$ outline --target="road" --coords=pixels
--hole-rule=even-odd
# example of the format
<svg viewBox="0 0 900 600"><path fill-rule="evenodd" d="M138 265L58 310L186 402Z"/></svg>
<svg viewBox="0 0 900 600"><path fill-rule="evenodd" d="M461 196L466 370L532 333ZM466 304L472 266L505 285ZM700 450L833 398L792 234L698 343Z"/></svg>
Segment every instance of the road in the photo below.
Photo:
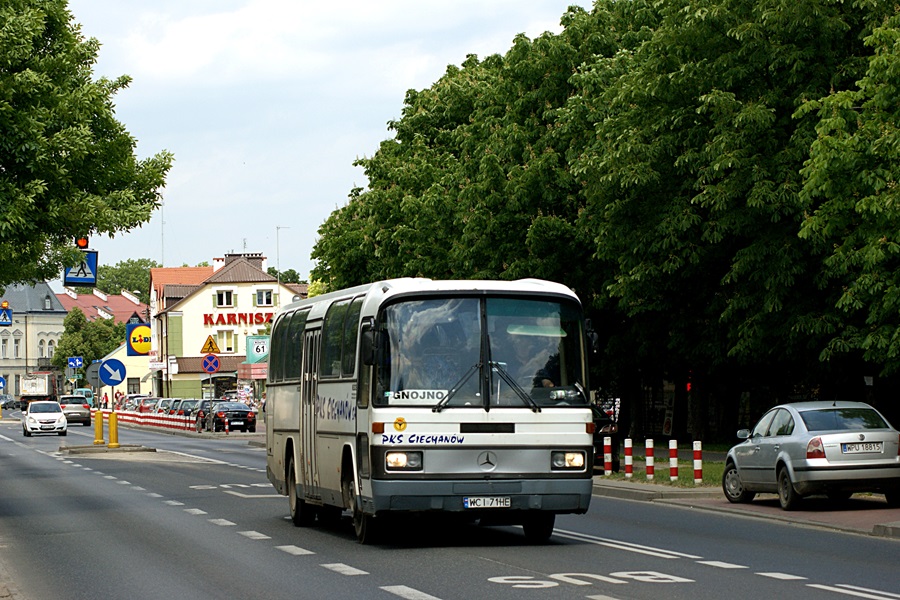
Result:
<svg viewBox="0 0 900 600"><path fill-rule="evenodd" d="M72 428L68 436L22 438L19 424L0 424L0 575L10 600L129 598L372 598L420 600L477 598L554 600L560 598L616 599L756 597L851 598L899 599L900 541L806 526L678 504L595 497L588 515L560 517L549 545L527 546L519 528L459 525L423 520L403 522L378 546L357 545L347 516L335 526L297 529L288 520L287 499L276 495L265 477L265 451L242 434L220 437L179 437L142 430L120 429L119 443L154 447L160 451L81 454L59 452L59 446L92 445L93 429Z"/></svg>

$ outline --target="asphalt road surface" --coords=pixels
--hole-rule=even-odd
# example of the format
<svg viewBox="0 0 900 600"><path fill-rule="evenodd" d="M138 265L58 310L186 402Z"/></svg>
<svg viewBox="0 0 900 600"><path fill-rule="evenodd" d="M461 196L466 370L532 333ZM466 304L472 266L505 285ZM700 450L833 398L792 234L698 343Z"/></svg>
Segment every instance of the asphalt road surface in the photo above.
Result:
<svg viewBox="0 0 900 600"><path fill-rule="evenodd" d="M757 597L848 598L900 599L900 541L725 510L698 505L707 498L653 502L595 496L588 515L560 517L550 544L528 546L519 527L488 527L423 519L398 522L379 546L357 545L347 515L337 525L296 528L289 521L287 499L276 494L265 478L265 451L247 435L178 437L142 430L120 429L119 442L158 448L158 452L83 454L59 451L60 446L92 445L93 430L72 428L67 437L22 437L19 424L0 424L0 599L29 600L128 598L289 598L447 600L472 598L553 600L560 598L616 599Z"/></svg>

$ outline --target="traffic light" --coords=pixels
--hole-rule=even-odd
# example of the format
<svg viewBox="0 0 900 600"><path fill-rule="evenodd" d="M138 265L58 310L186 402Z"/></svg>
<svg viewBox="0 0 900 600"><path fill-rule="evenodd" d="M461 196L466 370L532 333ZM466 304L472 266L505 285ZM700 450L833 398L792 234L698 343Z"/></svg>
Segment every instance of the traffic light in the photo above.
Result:
<svg viewBox="0 0 900 600"><path fill-rule="evenodd" d="M89 245L89 238L85 236L81 236L76 239L76 245L79 249L84 250L88 249Z"/></svg>

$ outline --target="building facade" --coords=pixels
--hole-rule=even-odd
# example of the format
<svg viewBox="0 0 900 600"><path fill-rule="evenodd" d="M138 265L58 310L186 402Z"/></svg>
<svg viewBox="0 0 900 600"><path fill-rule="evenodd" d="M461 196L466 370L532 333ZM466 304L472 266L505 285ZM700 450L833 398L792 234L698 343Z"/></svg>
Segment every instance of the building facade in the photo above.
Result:
<svg viewBox="0 0 900 600"><path fill-rule="evenodd" d="M241 366L247 362L247 344L267 335L273 316L282 305L290 302L302 291L281 283L274 277L265 272L265 258L260 254L227 254L223 259L215 259L212 267L192 267L151 269L150 309L152 328L150 359L154 394L164 397L219 398L227 391L250 388L257 393L265 375L265 368L249 369Z"/></svg>
<svg viewBox="0 0 900 600"><path fill-rule="evenodd" d="M64 320L67 313L46 281L31 286L13 285L8 287L0 300L6 302L11 315L10 322L0 325L0 374L7 383L3 392L18 397L21 392L21 378L27 374L46 372L53 372L57 381L61 381L61 374L50 363L64 330Z"/></svg>

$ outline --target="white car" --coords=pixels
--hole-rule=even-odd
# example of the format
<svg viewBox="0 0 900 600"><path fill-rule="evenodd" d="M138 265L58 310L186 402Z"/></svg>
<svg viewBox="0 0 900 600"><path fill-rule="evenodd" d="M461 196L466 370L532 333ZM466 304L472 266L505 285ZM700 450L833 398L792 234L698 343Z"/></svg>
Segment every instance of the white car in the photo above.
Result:
<svg viewBox="0 0 900 600"><path fill-rule="evenodd" d="M26 438L37 433L55 433L61 436L67 436L67 420L59 403L54 401L34 401L29 404L24 412L23 427L23 434Z"/></svg>

